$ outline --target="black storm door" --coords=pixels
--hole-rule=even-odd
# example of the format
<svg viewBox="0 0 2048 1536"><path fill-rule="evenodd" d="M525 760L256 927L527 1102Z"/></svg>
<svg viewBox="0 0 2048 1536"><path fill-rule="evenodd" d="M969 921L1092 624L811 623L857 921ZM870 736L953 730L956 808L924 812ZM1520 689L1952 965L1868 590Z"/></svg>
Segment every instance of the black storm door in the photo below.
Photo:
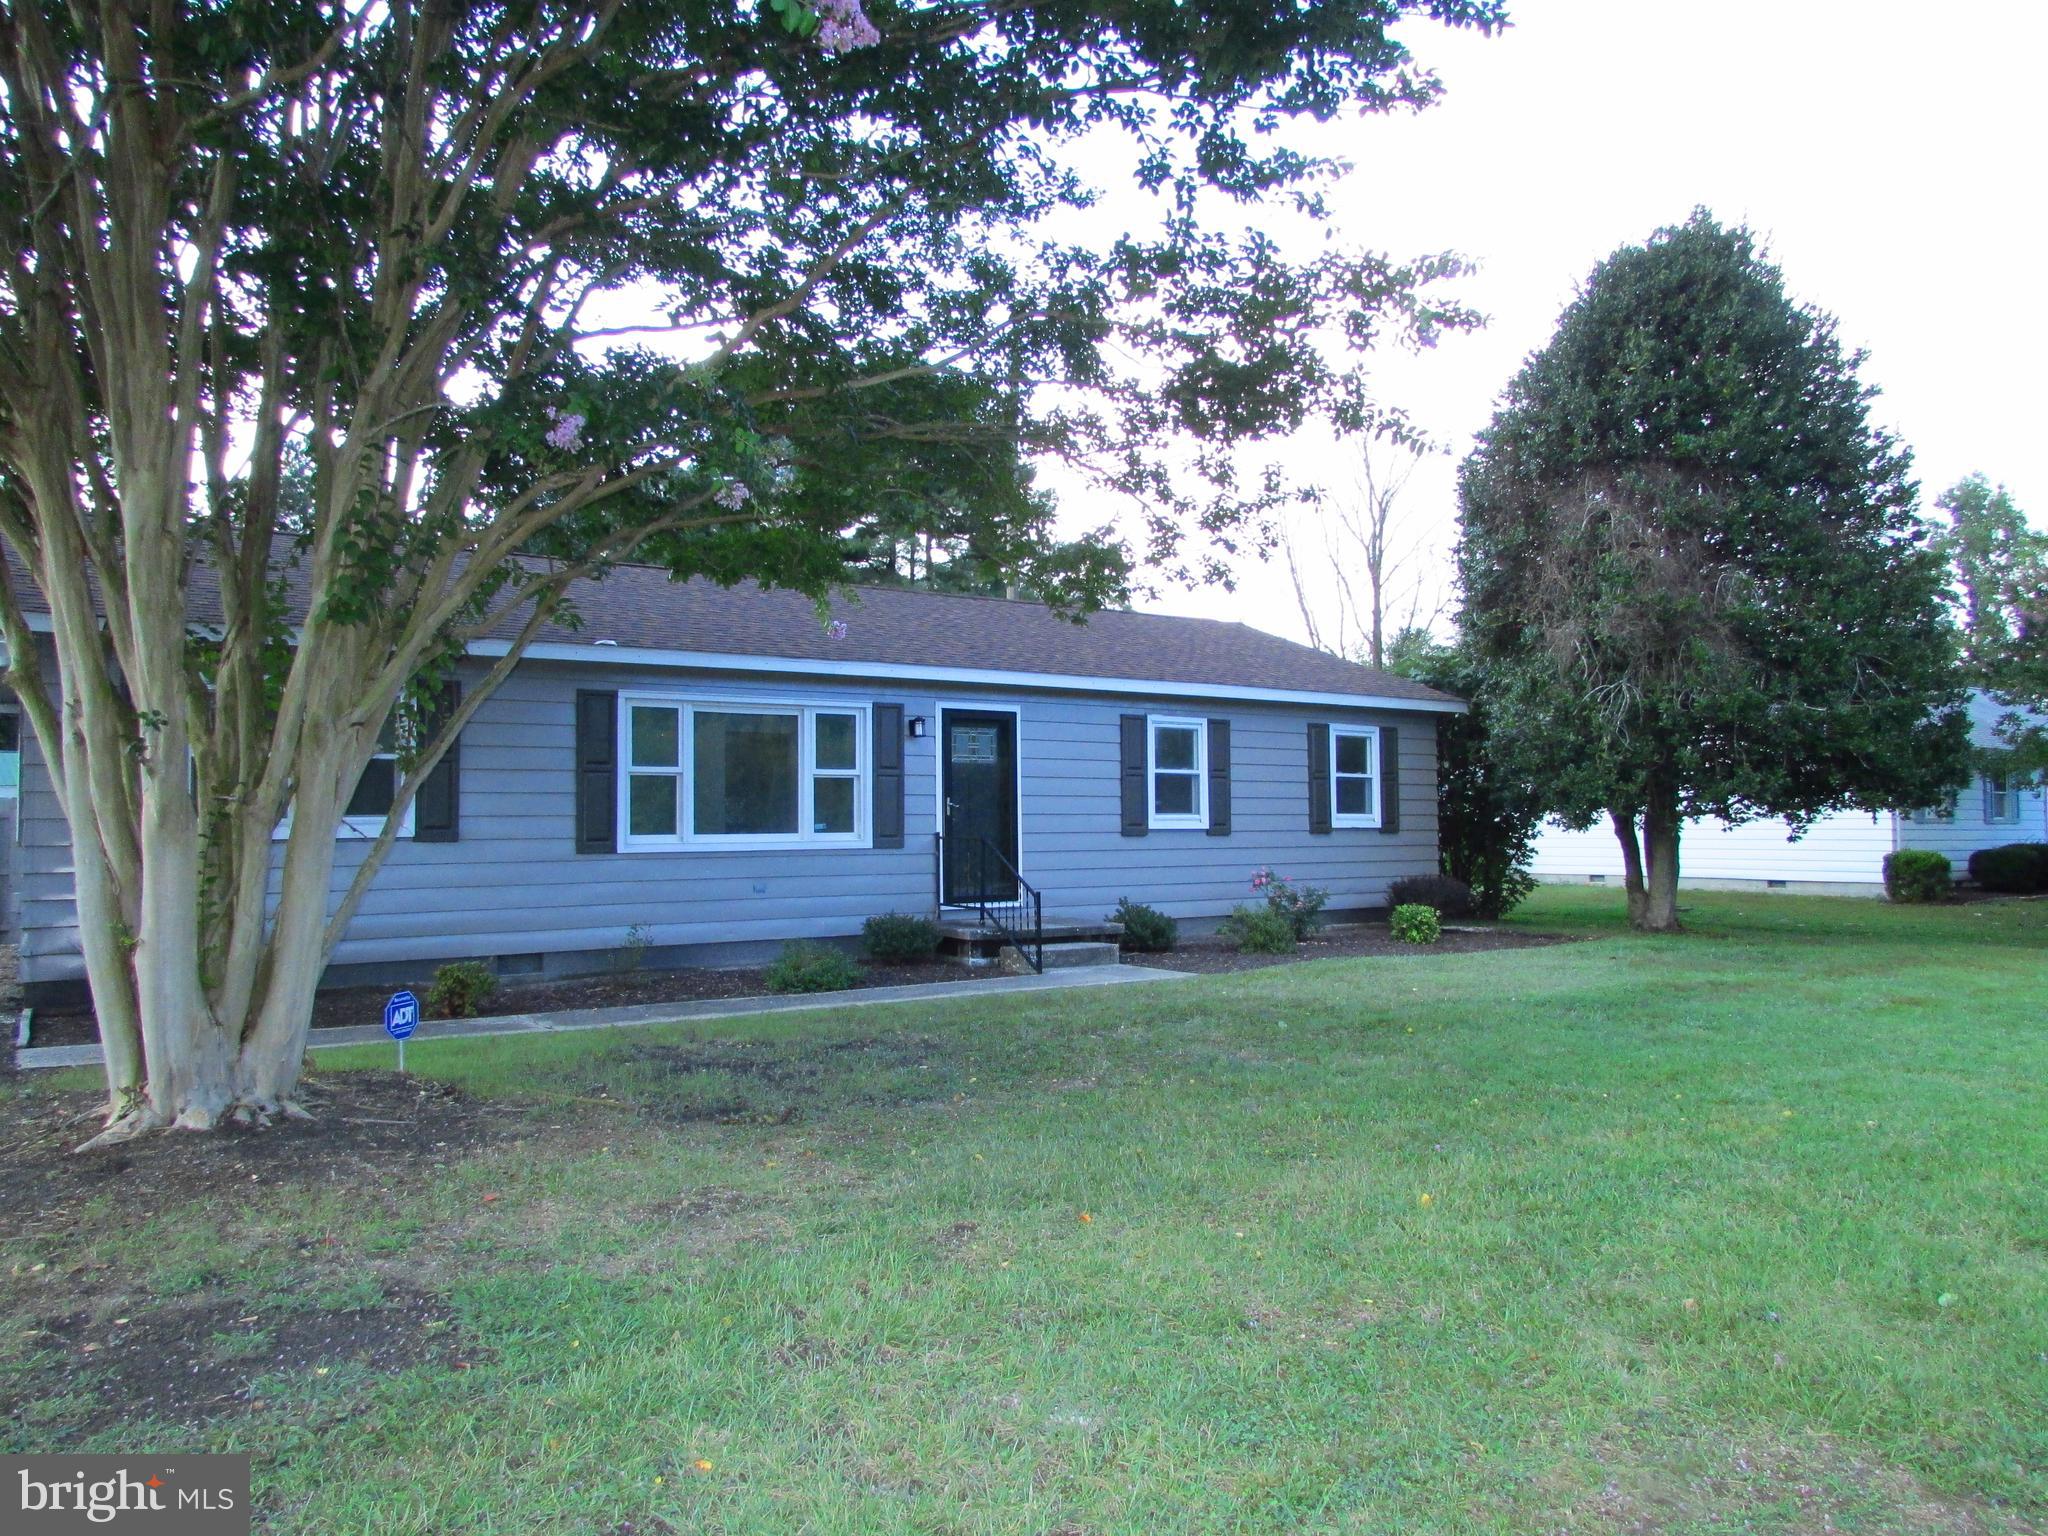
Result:
<svg viewBox="0 0 2048 1536"><path fill-rule="evenodd" d="M941 825L944 837L944 902L950 905L1013 900L1017 894L1015 869L1018 859L1016 716L1007 712L948 711L942 711Z"/></svg>

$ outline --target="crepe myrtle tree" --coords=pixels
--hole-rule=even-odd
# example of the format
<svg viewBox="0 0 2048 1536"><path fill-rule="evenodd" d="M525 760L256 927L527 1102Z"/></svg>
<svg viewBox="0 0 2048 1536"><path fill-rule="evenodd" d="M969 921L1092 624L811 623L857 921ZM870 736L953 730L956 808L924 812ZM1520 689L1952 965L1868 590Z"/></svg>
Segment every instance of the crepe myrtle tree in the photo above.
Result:
<svg viewBox="0 0 2048 1536"><path fill-rule="evenodd" d="M1941 549L1916 514L1909 455L1868 419L1869 390L1827 316L1793 302L1746 230L1724 228L1703 212L1596 267L1548 343L1517 375L1461 472L1461 629L1476 661L1491 750L1501 754L1509 777L1533 786L1540 806L1579 829L1606 818L1622 844L1631 921L1648 930L1675 930L1681 823L1688 817L1785 817L1798 827L1829 810L1927 804L1961 773L1966 732Z"/></svg>
<svg viewBox="0 0 2048 1536"><path fill-rule="evenodd" d="M1413 14L1491 31L1500 0L1153 0L906 4L880 0L505 3L219 0L215 3L0 0L0 597L9 668L71 826L80 940L106 1055L109 1136L292 1113L314 989L420 782L542 624L574 622L571 583L629 558L729 583L756 579L822 596L870 549L877 510L974 508L976 552L1073 611L1116 598L1131 567L1114 537L1056 544L1028 466L1058 460L1094 490L1142 504L1138 555L1181 575L1210 572L1235 532L1290 492L1274 473L1239 472L1242 445L1324 417L1349 430L1390 427L1363 388L1362 349L1473 322L1435 288L1459 263L1341 251L1318 235L1293 256L1264 231L1283 218L1314 229L1333 166L1290 145L1290 124L1427 105L1440 88L1390 33ZM337 901L333 839L353 786L394 721L404 748L395 810ZM433 707L454 660L484 632L515 638L453 711ZM1110 237L1085 167L1129 165Z"/></svg>

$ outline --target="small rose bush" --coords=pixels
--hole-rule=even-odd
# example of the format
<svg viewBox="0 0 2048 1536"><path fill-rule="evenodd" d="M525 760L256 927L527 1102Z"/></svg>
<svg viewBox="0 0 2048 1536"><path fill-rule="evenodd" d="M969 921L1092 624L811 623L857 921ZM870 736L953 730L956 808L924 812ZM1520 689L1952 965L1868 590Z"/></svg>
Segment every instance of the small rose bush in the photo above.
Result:
<svg viewBox="0 0 2048 1536"><path fill-rule="evenodd" d="M1267 868L1261 868L1253 873L1250 883L1254 892L1263 895L1268 909L1286 920L1297 943L1306 939L1318 923L1320 914L1328 902L1329 892L1323 888L1296 884Z"/></svg>

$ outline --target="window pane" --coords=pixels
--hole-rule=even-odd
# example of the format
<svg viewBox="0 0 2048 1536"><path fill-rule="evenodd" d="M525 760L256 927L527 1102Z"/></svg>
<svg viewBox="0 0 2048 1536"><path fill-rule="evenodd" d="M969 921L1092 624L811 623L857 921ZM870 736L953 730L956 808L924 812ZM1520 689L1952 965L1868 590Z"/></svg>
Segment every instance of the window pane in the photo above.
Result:
<svg viewBox="0 0 2048 1536"><path fill-rule="evenodd" d="M1334 738L1336 772L1340 774L1365 774L1370 772L1368 752L1369 744L1367 737L1355 735L1339 735Z"/></svg>
<svg viewBox="0 0 2048 1536"><path fill-rule="evenodd" d="M856 767L857 734L855 717L851 715L821 714L816 717L815 766L820 769L840 769L851 770Z"/></svg>
<svg viewBox="0 0 2048 1536"><path fill-rule="evenodd" d="M674 836L677 830L677 778L667 775L634 775L629 778L629 834L635 836Z"/></svg>
<svg viewBox="0 0 2048 1536"><path fill-rule="evenodd" d="M1363 777L1339 777L1335 782L1335 811L1341 815L1369 815L1372 808L1370 802L1371 780Z"/></svg>
<svg viewBox="0 0 2048 1536"><path fill-rule="evenodd" d="M855 830L855 794L857 782L854 778L832 778L820 777L814 780L814 833L849 834Z"/></svg>
<svg viewBox="0 0 2048 1536"><path fill-rule="evenodd" d="M676 767L679 763L679 712L673 708L636 706L631 710L631 764L644 767Z"/></svg>
<svg viewBox="0 0 2048 1536"><path fill-rule="evenodd" d="M1156 813L1171 815L1193 815L1196 811L1196 778L1193 774L1175 773L1160 773L1155 776L1154 807Z"/></svg>
<svg viewBox="0 0 2048 1536"><path fill-rule="evenodd" d="M697 712L693 733L693 828L698 835L793 834L798 831L799 719L791 715Z"/></svg>
<svg viewBox="0 0 2048 1536"><path fill-rule="evenodd" d="M1196 730L1185 727L1161 727L1155 733L1154 756L1156 769L1192 770L1196 765Z"/></svg>
<svg viewBox="0 0 2048 1536"><path fill-rule="evenodd" d="M367 765L352 794L344 812L345 816L380 818L389 814L395 794L396 764L391 758L374 759Z"/></svg>

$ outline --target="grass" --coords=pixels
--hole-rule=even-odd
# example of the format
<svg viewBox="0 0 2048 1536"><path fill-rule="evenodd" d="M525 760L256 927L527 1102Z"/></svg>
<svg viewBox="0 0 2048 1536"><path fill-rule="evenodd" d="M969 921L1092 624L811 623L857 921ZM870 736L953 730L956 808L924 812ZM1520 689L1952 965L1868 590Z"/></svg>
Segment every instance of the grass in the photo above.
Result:
<svg viewBox="0 0 2048 1536"><path fill-rule="evenodd" d="M191 1432L130 1423L80 1441L58 1396L6 1425L7 1450L185 1446L252 1451L271 1529L310 1532L894 1533L2031 1531L2048 1515L2047 902L1915 909L1797 897L1692 895L1683 938L1627 936L1614 893L1550 889L1518 920L1587 940L1540 950L1344 961L1051 998L986 999L575 1036L412 1043L414 1071L533 1107L516 1140L488 1144L435 1178L250 1193L46 1242L42 1262L109 1265L154 1305L365 1306L391 1287L429 1292L451 1309L463 1359L265 1382L263 1407ZM320 1069L387 1068L389 1052L369 1049Z"/></svg>

